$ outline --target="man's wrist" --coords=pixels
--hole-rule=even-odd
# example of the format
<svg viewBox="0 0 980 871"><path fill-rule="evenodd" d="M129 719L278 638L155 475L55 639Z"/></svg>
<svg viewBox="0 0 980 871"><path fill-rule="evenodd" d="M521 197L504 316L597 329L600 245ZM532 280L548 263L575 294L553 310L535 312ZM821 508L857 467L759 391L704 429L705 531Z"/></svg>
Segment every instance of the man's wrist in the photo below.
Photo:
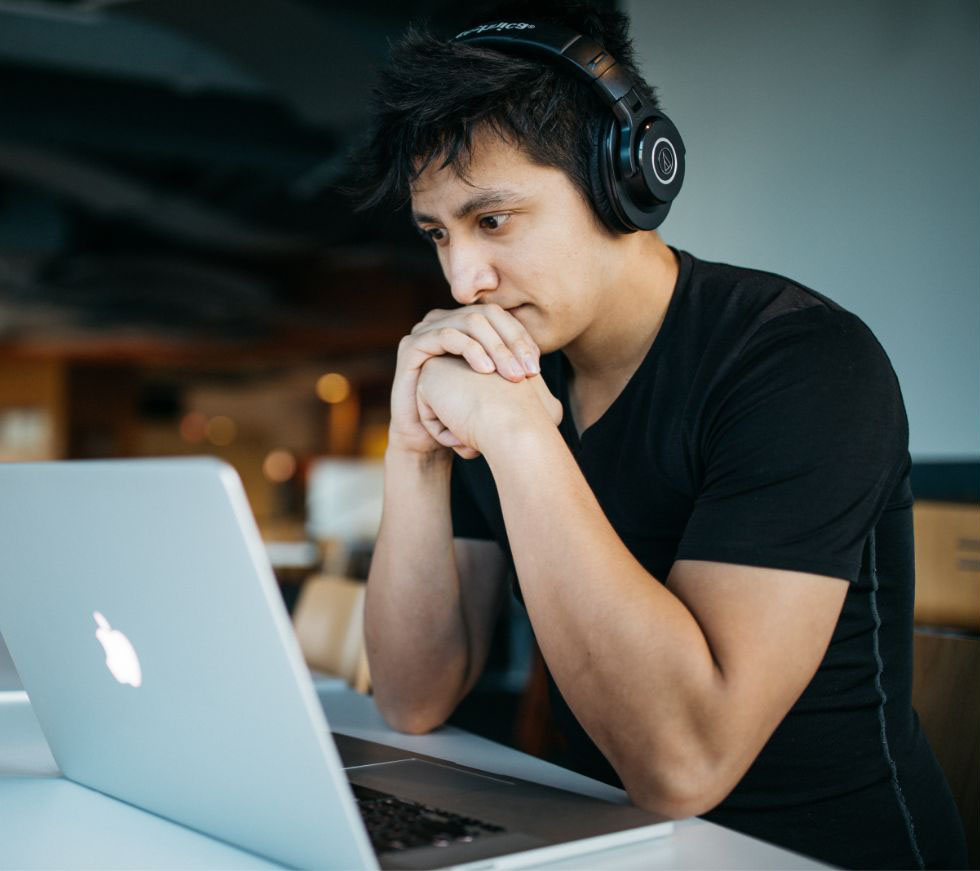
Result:
<svg viewBox="0 0 980 871"><path fill-rule="evenodd" d="M544 436L556 432L557 428L555 424L542 407L529 412L526 407L516 406L504 409L495 408L492 413L486 413L477 426L478 438L477 449L490 460L495 453L514 451L520 445L527 442L532 443Z"/></svg>
<svg viewBox="0 0 980 871"><path fill-rule="evenodd" d="M448 449L442 448L425 452L414 451L389 444L385 451L384 462L386 473L395 472L417 475L424 477L433 476L443 477L449 474L452 463L452 454Z"/></svg>

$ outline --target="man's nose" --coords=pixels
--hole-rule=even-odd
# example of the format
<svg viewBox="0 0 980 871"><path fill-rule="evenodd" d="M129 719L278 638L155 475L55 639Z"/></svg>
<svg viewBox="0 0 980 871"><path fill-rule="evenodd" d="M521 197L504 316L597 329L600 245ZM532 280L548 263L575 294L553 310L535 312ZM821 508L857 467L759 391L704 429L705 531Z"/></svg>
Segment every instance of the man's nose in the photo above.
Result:
<svg viewBox="0 0 980 871"><path fill-rule="evenodd" d="M459 248L449 251L446 273L454 299L462 305L476 304L484 292L496 290L498 283L498 276L495 268L482 253L478 247L472 248Z"/></svg>

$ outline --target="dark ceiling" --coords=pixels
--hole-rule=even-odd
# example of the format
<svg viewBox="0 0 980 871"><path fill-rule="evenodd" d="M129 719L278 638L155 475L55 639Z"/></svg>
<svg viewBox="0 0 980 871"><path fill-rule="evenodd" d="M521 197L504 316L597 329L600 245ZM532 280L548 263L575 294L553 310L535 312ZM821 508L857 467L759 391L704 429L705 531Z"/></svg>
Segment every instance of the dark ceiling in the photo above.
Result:
<svg viewBox="0 0 980 871"><path fill-rule="evenodd" d="M445 294L431 254L422 246L403 215L358 216L337 189L349 175L348 148L364 127L372 80L387 51L387 41L413 19L426 17L437 31L451 33L473 14L469 6L437 0L362 0L356 4L289 0L63 0L0 0L0 347L131 330L196 340L251 341L317 325L335 332L392 318L404 320Z"/></svg>

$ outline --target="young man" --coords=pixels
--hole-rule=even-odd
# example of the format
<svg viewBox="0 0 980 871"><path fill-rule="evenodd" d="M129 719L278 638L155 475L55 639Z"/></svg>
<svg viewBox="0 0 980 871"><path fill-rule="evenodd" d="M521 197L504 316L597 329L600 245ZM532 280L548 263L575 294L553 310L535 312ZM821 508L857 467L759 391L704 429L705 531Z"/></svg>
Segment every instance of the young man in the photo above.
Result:
<svg viewBox="0 0 980 871"><path fill-rule="evenodd" d="M417 227L433 246L458 307L430 312L401 342L393 387L383 520L368 584L366 631L376 702L395 728L420 733L441 725L479 677L512 570L551 678L558 719L582 771L624 786L637 805L675 817L698 815L836 864L855 867L947 867L965 863L962 831L947 787L910 707L913 575L907 422L897 381L884 352L862 322L825 297L779 276L702 261L666 246L655 231L623 232L609 216L608 196L592 161L611 112L589 85L554 63L411 31L397 46L379 89L376 133L364 156L374 201L408 194ZM600 43L654 107L653 92L638 78L623 17L559 4L548 18Z"/></svg>

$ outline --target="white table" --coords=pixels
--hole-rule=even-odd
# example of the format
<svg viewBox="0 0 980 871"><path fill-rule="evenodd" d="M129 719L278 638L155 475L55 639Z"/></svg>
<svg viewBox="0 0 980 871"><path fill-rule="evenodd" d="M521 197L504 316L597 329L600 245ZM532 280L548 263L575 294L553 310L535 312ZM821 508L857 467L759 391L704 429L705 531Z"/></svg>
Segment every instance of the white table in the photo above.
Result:
<svg viewBox="0 0 980 871"><path fill-rule="evenodd" d="M0 690L0 869L60 868L276 868L268 861L66 780L60 774L24 692ZM336 682L320 681L317 688L332 730L468 765L619 802L627 802L624 792L450 726L420 737L395 733L384 724L371 699L339 687ZM822 864L704 821L696 819L677 822L675 834L628 847L589 854L585 859L549 863L548 868L671 869L703 869L824 868Z"/></svg>

